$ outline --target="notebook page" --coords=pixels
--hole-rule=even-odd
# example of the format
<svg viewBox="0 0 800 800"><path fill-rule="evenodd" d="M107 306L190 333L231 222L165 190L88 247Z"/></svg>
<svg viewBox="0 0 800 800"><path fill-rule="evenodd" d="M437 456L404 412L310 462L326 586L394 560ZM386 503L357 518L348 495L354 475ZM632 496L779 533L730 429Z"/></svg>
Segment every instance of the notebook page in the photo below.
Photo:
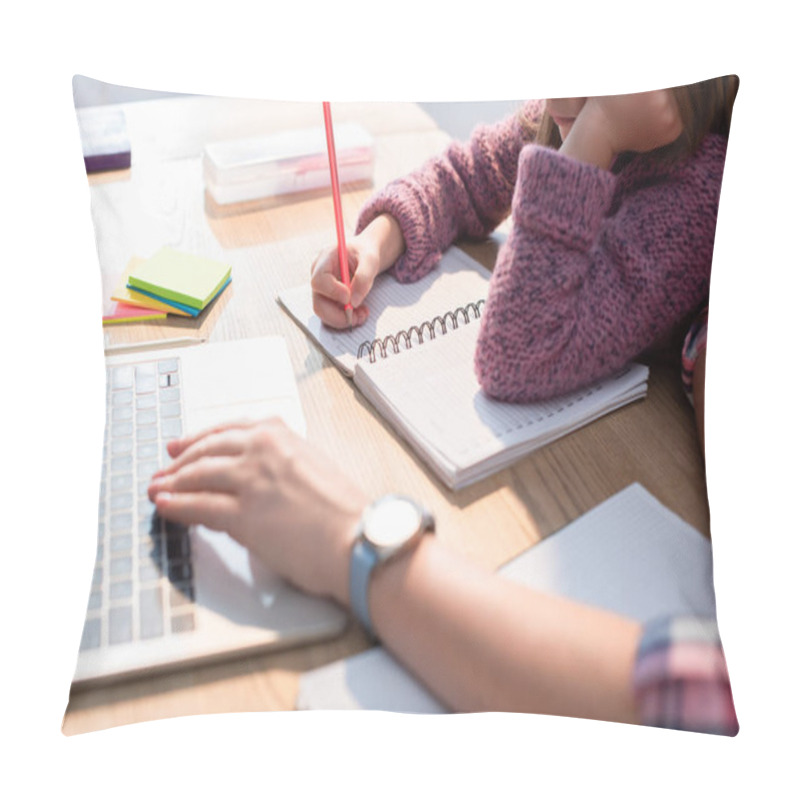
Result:
<svg viewBox="0 0 800 800"><path fill-rule="evenodd" d="M500 575L540 591L562 596L626 616L643 623L661 616L686 615L716 618L710 542L638 484L634 483L499 569ZM377 647L350 658L302 675L297 707L307 709L367 709L417 713L440 713L447 710L384 649Z"/></svg>
<svg viewBox="0 0 800 800"><path fill-rule="evenodd" d="M449 248L437 268L416 283L401 284L390 274L384 273L377 278L366 300L371 315L365 324L352 330L338 331L324 326L313 310L311 289L308 284L279 293L278 300L295 320L322 348L346 374L353 375L359 349L362 343L391 336L463 306L486 298L490 273L476 261L457 248ZM430 337L424 332L424 342Z"/></svg>
<svg viewBox="0 0 800 800"><path fill-rule="evenodd" d="M457 488L514 460L522 454L588 422L643 393L648 368L632 364L618 376L553 400L528 404L504 403L491 399L480 388L474 369L474 356L480 323L470 323L444 335L437 334L434 341L421 347L390 355L373 363L358 362L355 381L365 395L401 432L449 486Z"/></svg>

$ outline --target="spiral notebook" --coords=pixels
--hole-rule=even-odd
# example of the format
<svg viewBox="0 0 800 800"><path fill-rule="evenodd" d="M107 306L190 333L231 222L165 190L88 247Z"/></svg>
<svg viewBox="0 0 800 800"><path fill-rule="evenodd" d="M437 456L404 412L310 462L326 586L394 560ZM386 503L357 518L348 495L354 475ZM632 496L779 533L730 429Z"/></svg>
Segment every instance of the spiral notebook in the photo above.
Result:
<svg viewBox="0 0 800 800"><path fill-rule="evenodd" d="M528 404L504 403L491 399L481 391L473 367L480 315L487 295L490 272L458 248L447 250L438 268L416 283L402 284L387 272L378 277L368 297L370 316L366 324L350 331L336 331L324 326L314 312L309 284L282 292L277 300L346 375L351 377L363 394L449 489L460 489L499 471L525 455L646 394L647 367L633 363L613 377L551 401Z"/></svg>

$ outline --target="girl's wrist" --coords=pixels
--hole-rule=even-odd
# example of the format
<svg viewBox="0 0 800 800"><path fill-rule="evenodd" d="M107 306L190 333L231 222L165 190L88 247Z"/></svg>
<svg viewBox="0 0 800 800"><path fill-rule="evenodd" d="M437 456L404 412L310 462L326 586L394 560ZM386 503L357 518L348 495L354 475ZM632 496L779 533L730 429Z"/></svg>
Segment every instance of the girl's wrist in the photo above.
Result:
<svg viewBox="0 0 800 800"><path fill-rule="evenodd" d="M379 271L383 272L394 264L406 249L405 242L402 230L396 219L388 214L382 214L377 217L359 234L359 238L374 252L379 264Z"/></svg>

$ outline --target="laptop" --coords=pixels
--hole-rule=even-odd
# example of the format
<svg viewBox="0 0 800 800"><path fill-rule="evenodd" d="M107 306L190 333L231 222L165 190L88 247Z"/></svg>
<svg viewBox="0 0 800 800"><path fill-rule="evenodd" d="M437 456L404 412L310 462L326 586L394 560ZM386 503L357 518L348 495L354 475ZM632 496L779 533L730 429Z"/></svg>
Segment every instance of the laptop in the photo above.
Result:
<svg viewBox="0 0 800 800"><path fill-rule="evenodd" d="M281 416L298 434L305 435L305 422L285 342L278 336L107 355L107 412L99 506L96 561L73 684L75 690L122 679L275 648L283 648L338 635L346 626L347 614L332 602L302 593L279 578L228 535L196 526L186 528L157 518L146 492L152 473L168 462L167 441L227 421Z"/></svg>

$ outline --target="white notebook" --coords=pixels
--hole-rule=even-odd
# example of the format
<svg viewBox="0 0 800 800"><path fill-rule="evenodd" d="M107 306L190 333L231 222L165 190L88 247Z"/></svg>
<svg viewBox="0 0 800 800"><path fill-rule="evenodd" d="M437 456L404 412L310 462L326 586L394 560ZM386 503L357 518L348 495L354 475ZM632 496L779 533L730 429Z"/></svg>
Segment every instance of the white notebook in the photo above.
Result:
<svg viewBox="0 0 800 800"><path fill-rule="evenodd" d="M633 363L613 377L549 402L528 404L504 403L489 398L480 388L473 367L481 311L487 294L490 272L458 248L447 250L438 268L416 283L402 284L386 273L378 277L368 297L369 321L351 331L338 331L325 327L313 311L311 290L308 284L280 293L278 301L345 374L352 377L358 388L449 488L459 489L504 468L526 454L646 394L647 367Z"/></svg>
<svg viewBox="0 0 800 800"><path fill-rule="evenodd" d="M636 482L520 555L498 570L505 577L536 589L615 612L643 623L663 616L689 615L714 619L716 615L710 541L659 502ZM297 709L364 709L420 713L440 713L448 711L381 646L302 675L297 702Z"/></svg>

